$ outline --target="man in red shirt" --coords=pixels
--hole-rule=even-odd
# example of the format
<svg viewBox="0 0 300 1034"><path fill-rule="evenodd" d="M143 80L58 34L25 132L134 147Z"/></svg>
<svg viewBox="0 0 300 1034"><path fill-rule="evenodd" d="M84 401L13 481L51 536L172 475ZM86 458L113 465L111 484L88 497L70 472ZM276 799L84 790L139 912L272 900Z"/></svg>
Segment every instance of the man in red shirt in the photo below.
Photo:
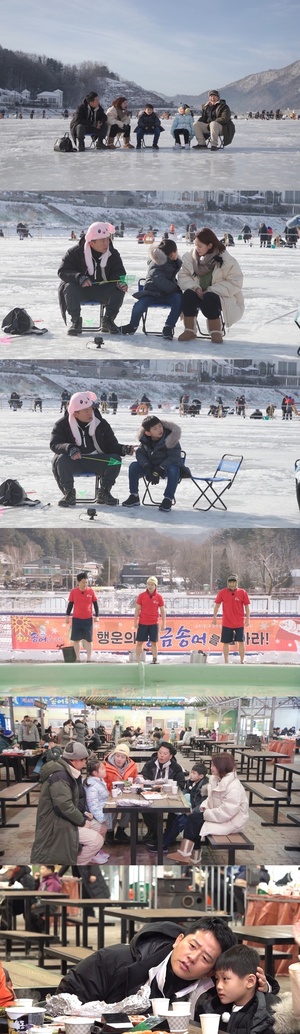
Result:
<svg viewBox="0 0 300 1034"><path fill-rule="evenodd" d="M76 656L76 661L80 661L80 642L85 641L87 656L87 661L91 662L93 630L93 609L96 617L98 617L99 611L97 598L93 590L88 584L87 572L80 572L77 576L77 586L70 591L66 614L66 621L68 625L72 620L71 637L71 642L74 648ZM73 618L70 617L73 610Z"/></svg>
<svg viewBox="0 0 300 1034"><path fill-rule="evenodd" d="M229 656L229 647L230 643L237 643L240 657L240 662L244 663L245 648L244 641L244 626L248 627L250 622L250 600L246 591L238 587L237 578L234 576L230 576L227 581L227 588L221 589L216 596L212 622L213 626L217 624L217 614L221 603L222 605L222 628L221 641L223 645L224 662L228 664Z"/></svg>
<svg viewBox="0 0 300 1034"><path fill-rule="evenodd" d="M159 623L159 616L161 619L161 631L164 631L166 617L164 601L163 597L157 592L157 579L154 575L147 579L147 587L145 591L139 594L136 603L134 618L134 629L137 630L136 643L136 660L139 661L141 656L143 645L149 637L151 644L152 662L157 664L157 650Z"/></svg>

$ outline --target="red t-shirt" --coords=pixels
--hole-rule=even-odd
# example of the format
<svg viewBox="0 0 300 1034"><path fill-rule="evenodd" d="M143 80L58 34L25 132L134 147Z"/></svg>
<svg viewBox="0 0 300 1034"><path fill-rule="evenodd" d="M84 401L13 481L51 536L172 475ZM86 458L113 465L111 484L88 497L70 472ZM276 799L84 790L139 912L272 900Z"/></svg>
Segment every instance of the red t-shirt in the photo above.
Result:
<svg viewBox="0 0 300 1034"><path fill-rule="evenodd" d="M97 597L92 588L88 587L82 592L77 586L71 590L69 597L69 602L72 602L74 605L72 613L74 617L81 619L87 619L93 617L93 601L97 602Z"/></svg>
<svg viewBox="0 0 300 1034"><path fill-rule="evenodd" d="M250 600L246 591L240 588L238 588L233 592L227 588L225 588L219 591L215 599L215 604L223 604L222 617L222 625L231 628L238 628L244 626L245 616L245 606L250 604Z"/></svg>
<svg viewBox="0 0 300 1034"><path fill-rule="evenodd" d="M140 593L137 599L137 604L142 608L139 617L139 623L147 625L156 624L158 623L159 612L161 607L164 607L164 598L156 591L151 595L147 588L144 592Z"/></svg>

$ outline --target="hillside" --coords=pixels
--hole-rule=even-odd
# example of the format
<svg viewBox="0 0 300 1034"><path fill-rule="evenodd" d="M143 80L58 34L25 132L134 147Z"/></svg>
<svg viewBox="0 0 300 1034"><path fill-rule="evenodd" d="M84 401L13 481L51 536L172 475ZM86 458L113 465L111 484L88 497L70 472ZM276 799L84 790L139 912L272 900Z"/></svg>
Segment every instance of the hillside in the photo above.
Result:
<svg viewBox="0 0 300 1034"><path fill-rule="evenodd" d="M225 97L232 110L237 113L260 110L266 110L280 108L284 110L288 108L296 110L300 109L300 60L299 60L281 69L268 70L260 73L254 73L239 80L218 87L222 97ZM188 94L184 99L197 109L207 100L207 92L197 95ZM173 102L177 105L182 99L182 94L174 97Z"/></svg>

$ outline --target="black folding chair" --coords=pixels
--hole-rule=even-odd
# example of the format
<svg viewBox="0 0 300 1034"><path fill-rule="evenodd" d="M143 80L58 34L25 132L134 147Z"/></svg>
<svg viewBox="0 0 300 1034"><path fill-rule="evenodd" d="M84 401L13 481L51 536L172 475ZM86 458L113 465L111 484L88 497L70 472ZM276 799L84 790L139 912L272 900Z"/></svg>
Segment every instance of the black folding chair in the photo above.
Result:
<svg viewBox="0 0 300 1034"><path fill-rule="evenodd" d="M153 487L151 481L147 479L144 474L142 479L144 483L145 488L143 496L141 501L143 505L154 506L159 506L162 500L155 500L152 495L152 491ZM181 470L184 471L186 457L186 453L182 449L181 454ZM190 476L190 474L181 472L178 483L186 476ZM175 497L172 501L172 506L176 505L176 500Z"/></svg>

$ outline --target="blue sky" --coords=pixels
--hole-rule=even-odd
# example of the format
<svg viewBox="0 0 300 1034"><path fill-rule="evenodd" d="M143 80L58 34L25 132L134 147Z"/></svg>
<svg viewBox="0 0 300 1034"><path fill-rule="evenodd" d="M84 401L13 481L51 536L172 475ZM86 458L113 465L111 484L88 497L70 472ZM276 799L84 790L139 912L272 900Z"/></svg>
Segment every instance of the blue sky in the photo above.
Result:
<svg viewBox="0 0 300 1034"><path fill-rule="evenodd" d="M70 64L99 59L112 70L144 87L167 95L202 92L212 86L216 88L252 73L282 67L299 59L300 0L255 0L250 4L240 0L192 0L152 0L146 3L141 0L115 0L111 3L100 0L63 0L52 0L46 7L45 0L28 0L22 4L17 0L11 0L6 7L1 36L1 45L10 49L45 54Z"/></svg>

